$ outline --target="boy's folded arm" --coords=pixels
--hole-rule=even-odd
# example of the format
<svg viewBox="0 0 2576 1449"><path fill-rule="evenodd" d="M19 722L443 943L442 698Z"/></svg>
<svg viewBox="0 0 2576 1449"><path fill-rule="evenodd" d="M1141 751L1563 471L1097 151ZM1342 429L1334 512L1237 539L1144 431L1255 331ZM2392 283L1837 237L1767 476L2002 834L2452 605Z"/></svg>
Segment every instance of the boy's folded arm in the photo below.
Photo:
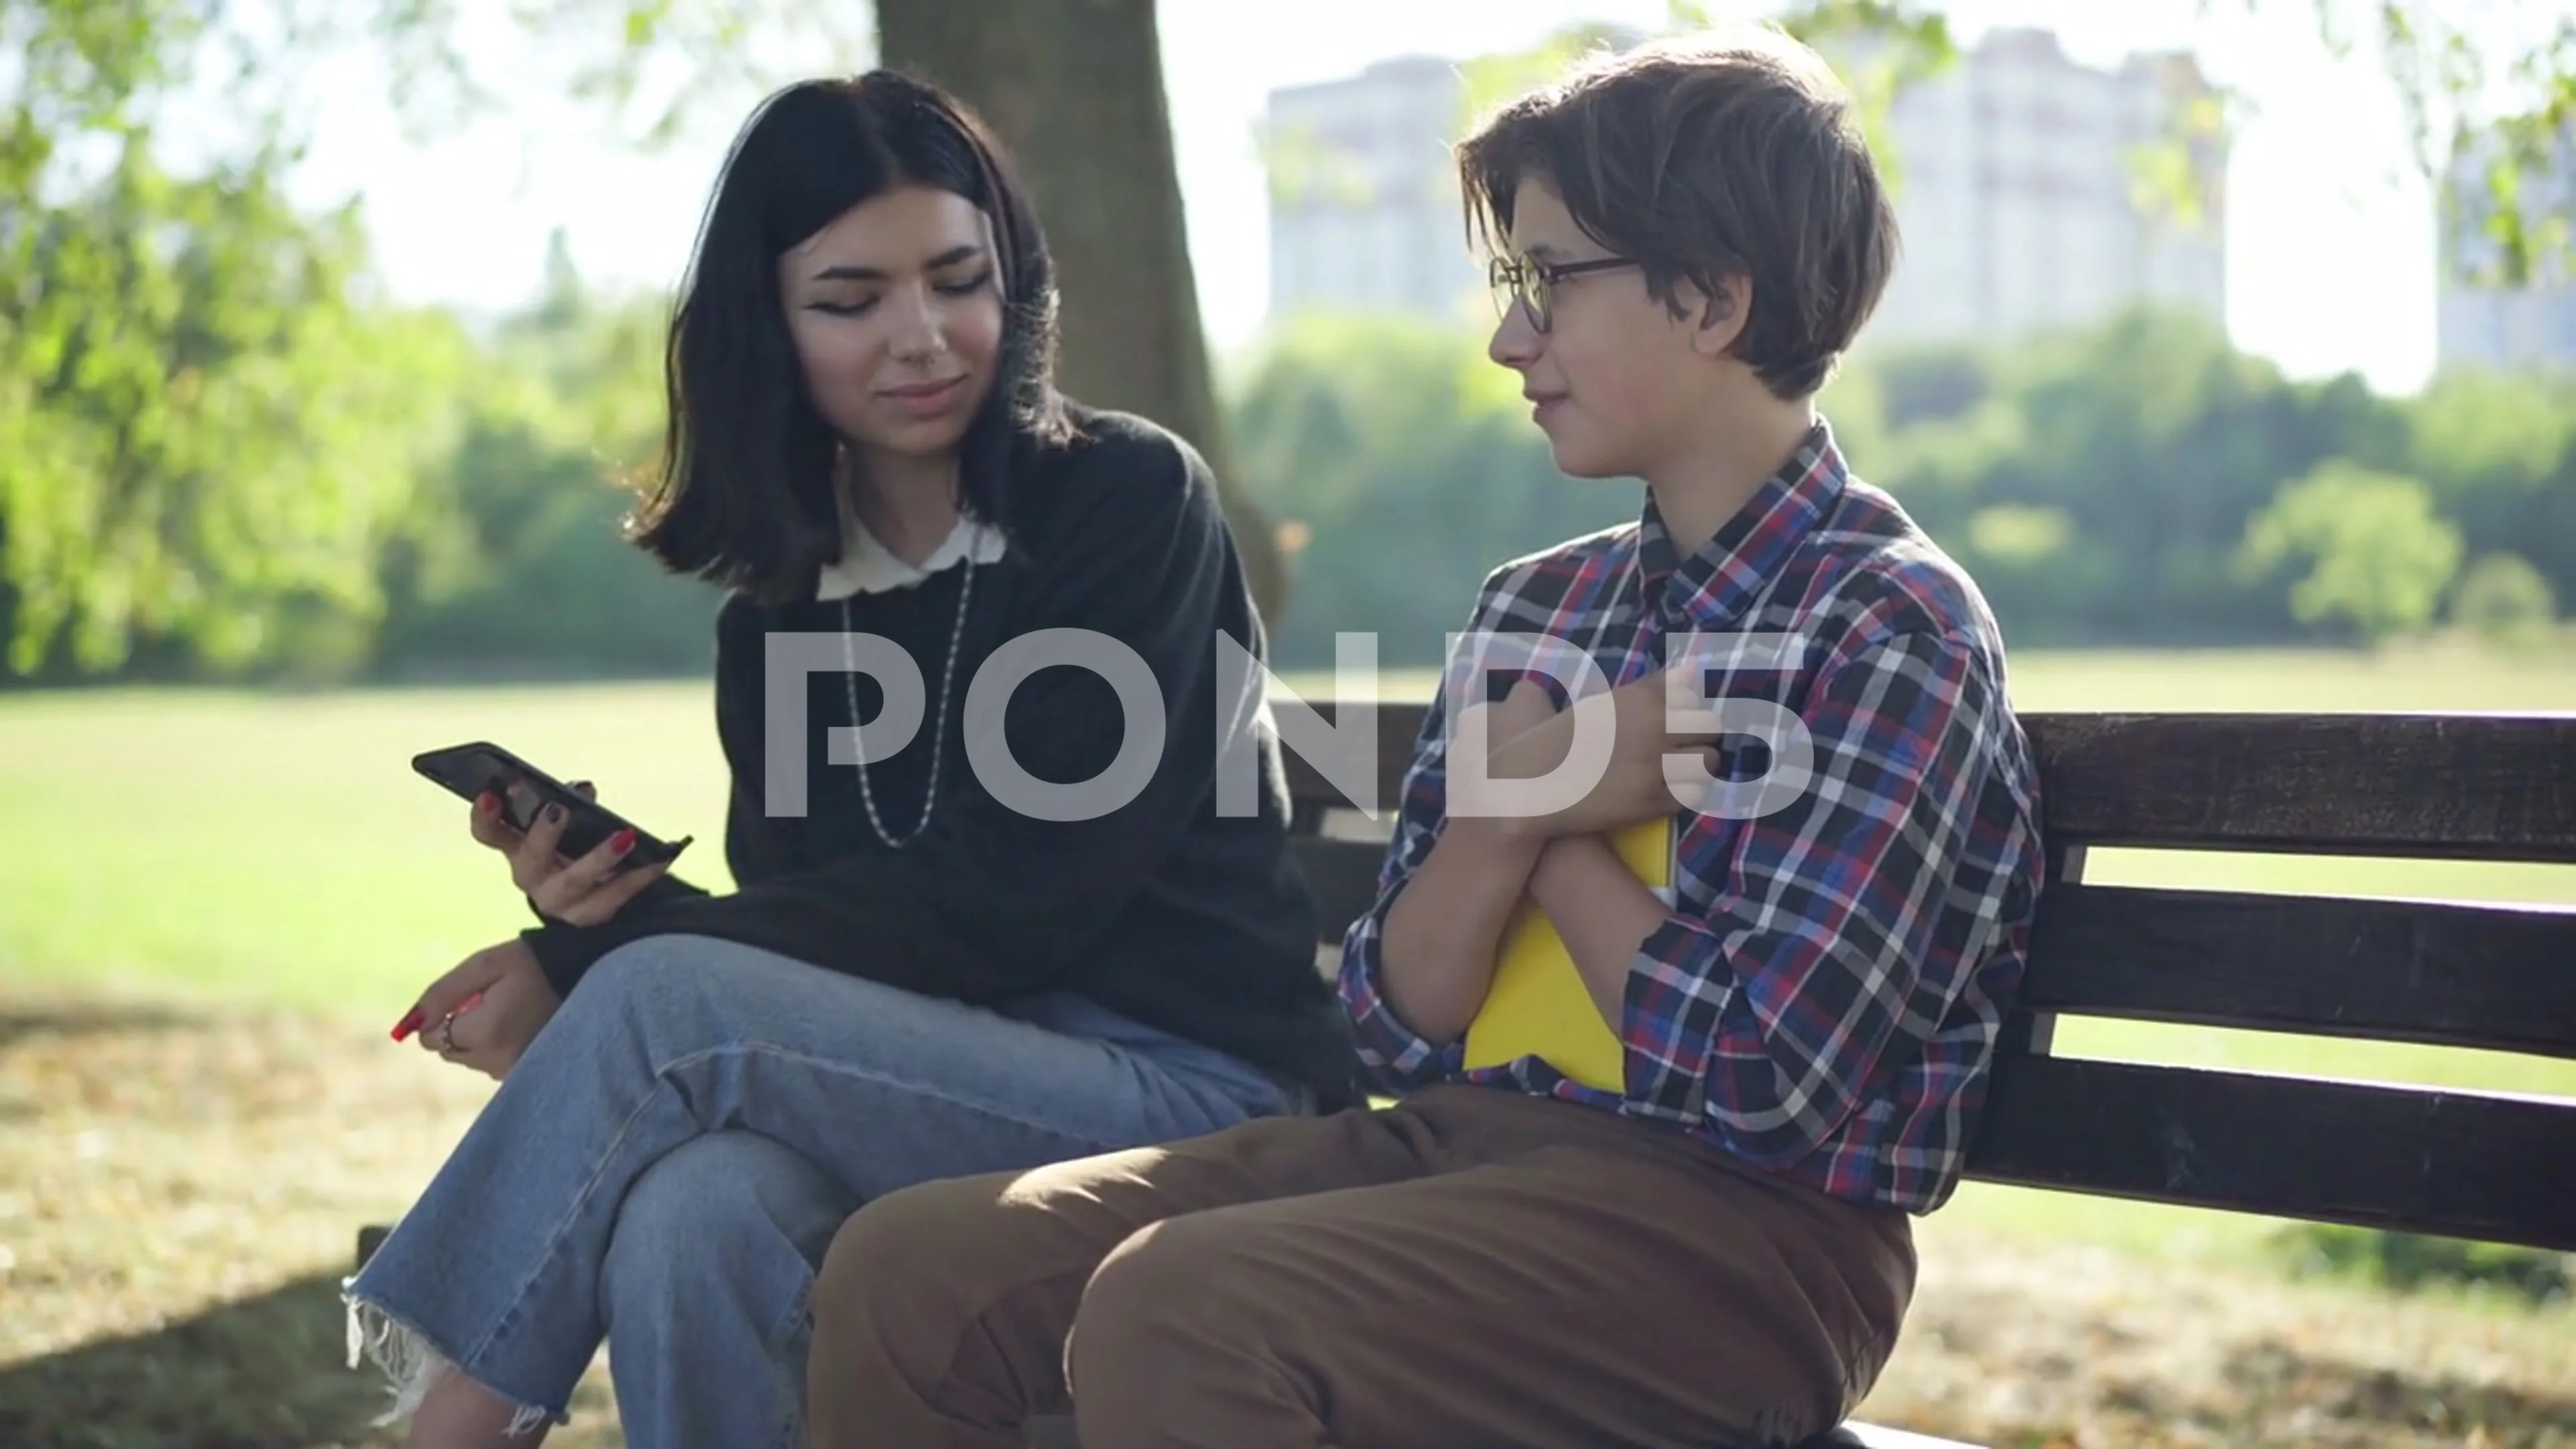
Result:
<svg viewBox="0 0 2576 1449"><path fill-rule="evenodd" d="M1614 1033L1623 1028L1628 980L1646 938L1663 926L1669 914L1665 905L1623 862L1608 839L1596 834L1550 840L1529 878L1529 893L1548 917L1565 946L1595 1006Z"/></svg>
<svg viewBox="0 0 2576 1449"><path fill-rule="evenodd" d="M1387 1005L1420 1038L1444 1047L1462 1037L1490 991L1501 935L1520 899L1540 850L1536 839L1512 836L1480 818L1450 819L1420 864L1387 906L1379 947L1378 980Z"/></svg>
<svg viewBox="0 0 2576 1449"><path fill-rule="evenodd" d="M1955 903L1983 793L1994 784L2011 724L1998 690L1965 643L1928 634L1907 634L1864 649L1819 681L1801 718L1813 742L1813 777L1791 805L1743 824L1730 849L1707 861L1691 857L1726 841L1725 821L1706 821L1684 833L1682 870L1695 877L1714 876L1715 911L1671 910L1645 938L1629 970L1622 1038L1647 1069L1631 1078L1649 1114L1701 1116L1753 1161L1794 1162L1832 1134L1863 1101L1904 1021L1936 1017L1964 982L1924 980L1945 906ZM2009 887L2001 871L1979 889ZM1929 985L1942 1000L1919 999Z"/></svg>
<svg viewBox="0 0 2576 1449"><path fill-rule="evenodd" d="M1402 788L1390 846L1380 872L1376 900L1347 930L1337 976L1337 994L1359 1058L1384 1085L1395 1091L1408 1091L1440 1081L1462 1067L1465 1046L1458 1036L1436 1039L1416 1030L1389 998L1385 959L1389 919L1446 834L1446 718L1442 700L1437 693L1429 704Z"/></svg>

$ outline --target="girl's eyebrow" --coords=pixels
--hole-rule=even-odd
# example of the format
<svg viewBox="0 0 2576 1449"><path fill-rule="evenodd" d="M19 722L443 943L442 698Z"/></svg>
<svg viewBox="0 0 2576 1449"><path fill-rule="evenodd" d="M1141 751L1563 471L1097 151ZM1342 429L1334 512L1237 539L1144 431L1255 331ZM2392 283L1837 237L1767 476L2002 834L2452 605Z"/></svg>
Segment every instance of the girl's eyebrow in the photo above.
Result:
<svg viewBox="0 0 2576 1449"><path fill-rule="evenodd" d="M867 281L880 282L890 280L890 275L881 268L847 264L837 264L821 269L812 276L814 281ZM956 246L931 257L923 270L939 270L980 256L984 249L978 245L970 243Z"/></svg>

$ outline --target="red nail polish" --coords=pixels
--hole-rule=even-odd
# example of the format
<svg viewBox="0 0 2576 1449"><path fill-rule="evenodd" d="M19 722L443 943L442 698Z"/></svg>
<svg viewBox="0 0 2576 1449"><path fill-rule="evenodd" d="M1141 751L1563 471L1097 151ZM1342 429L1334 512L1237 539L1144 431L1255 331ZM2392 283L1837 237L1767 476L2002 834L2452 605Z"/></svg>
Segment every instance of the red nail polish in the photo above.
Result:
<svg viewBox="0 0 2576 1449"><path fill-rule="evenodd" d="M612 854L621 856L631 850L636 843L637 835L633 828L624 828L615 833L610 839L609 844Z"/></svg>
<svg viewBox="0 0 2576 1449"><path fill-rule="evenodd" d="M416 1006L398 1022L391 1032L391 1039L396 1042L404 1041L420 1027L422 1020L422 1012Z"/></svg>
<svg viewBox="0 0 2576 1449"><path fill-rule="evenodd" d="M499 797L491 792L487 791L478 795L475 802L475 807L478 814L488 816L497 812L500 805Z"/></svg>

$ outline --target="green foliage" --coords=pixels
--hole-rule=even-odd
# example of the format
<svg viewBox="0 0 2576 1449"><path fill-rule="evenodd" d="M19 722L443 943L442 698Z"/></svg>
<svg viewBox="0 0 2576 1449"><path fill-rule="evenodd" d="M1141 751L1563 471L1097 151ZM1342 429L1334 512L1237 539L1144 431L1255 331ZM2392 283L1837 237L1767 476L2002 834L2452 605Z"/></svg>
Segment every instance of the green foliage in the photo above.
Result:
<svg viewBox="0 0 2576 1449"><path fill-rule="evenodd" d="M2576 589L2576 374L2462 372L2443 375L2410 407L2408 438L2393 468L2426 479L2437 490L2443 512L2462 526L2474 551L2512 551L2534 565L2562 599Z"/></svg>
<svg viewBox="0 0 2576 1449"><path fill-rule="evenodd" d="M1445 633L1463 626L1465 608L1487 570L1504 558L1633 517L1640 497L1632 483L1571 484L1557 475L1509 376L1485 360L1467 337L1432 324L1397 318L1304 317L1274 340L1250 373L1233 410L1233 433L1247 485L1265 512L1313 540L1295 561L1296 607L1274 640L1280 658L1310 667L1330 667L1338 631L1379 632L1381 663L1390 667L1438 663Z"/></svg>
<svg viewBox="0 0 2576 1449"><path fill-rule="evenodd" d="M2245 566L2260 576L2295 561L2307 564L2307 572L2291 587L2292 610L2301 623L2346 623L2365 641L2375 643L2430 623L2460 563L2464 547L2457 527L2436 516L2430 491L2418 480L2372 470L2335 458L2286 488L2249 525L2243 557Z"/></svg>
<svg viewBox="0 0 2576 1449"><path fill-rule="evenodd" d="M2556 598L2546 577L2527 560L2517 554L2499 551L2480 556L2464 571L2451 601L2451 616L2458 625L2488 642L2509 648L2526 648L2547 642L2556 624Z"/></svg>
<svg viewBox="0 0 2576 1449"><path fill-rule="evenodd" d="M2557 384L2465 376L2406 403L2373 396L2351 378L2299 383L2234 350L2211 323L2145 312L2013 350L1923 349L1856 357L1826 389L1821 404L1860 475L1888 489L1977 578L2015 645L2206 645L2390 636L2435 624L2462 559L2509 551L2557 598L2576 588L2575 530L2536 533L2576 508L2576 454ZM1478 337L1410 320L1312 317L1287 330L1253 363L1237 393L1234 419L1250 482L1267 510L1310 540L1297 561L1300 606L1278 635L1289 667L1329 668L1336 630L1377 630L1389 665L1428 665L1484 572L1497 562L1636 515L1635 484L1562 478L1520 405L1513 376L1484 359ZM2529 583L2488 564L2449 597L2452 619L2531 609Z"/></svg>
<svg viewBox="0 0 2576 1449"><path fill-rule="evenodd" d="M308 70L359 48L390 62L407 110L431 93L477 109L497 103L458 46L461 0L0 0L0 176L15 204L0 215L0 630L12 679L111 673L342 676L519 666L556 672L697 667L710 591L661 576L619 536L633 474L650 463L659 413L659 304L588 296L567 267L531 313L488 339L371 301L353 217L297 214L284 200ZM2479 560L2448 598L2454 621L2519 638L2576 587L2576 382L2462 377L2404 405L2372 397L2355 379L2292 385L2202 323L2143 315L2012 351L1940 349L1858 360L1826 393L1847 450L1974 570L2018 643L2242 641L2422 627L2463 558ZM1283 659L1328 662L1336 629L1377 629L1426 655L1494 561L1635 515L1635 486L1562 480L1502 372L1469 339L1403 323L1317 321L1277 340L1239 399L1245 471L1264 505L1302 539L1300 607L1281 633ZM510 16L565 87L659 136L775 77L864 49L858 13L762 0L526 0ZM2504 64L2426 0L2308 0L2337 44L2362 37L2429 108L2426 137L2468 135L2470 81L2532 127L2565 129L2576 29L2504 0L2525 47ZM1941 5L1893 0L1802 0L1782 22L1844 59L1867 108L1953 56ZM1490 104L1609 36L1585 27L1469 68L1470 103ZM161 135L180 97L225 95L225 135L189 134L184 171ZM2497 188L2519 183L2535 131L2508 128Z"/></svg>
<svg viewBox="0 0 2576 1449"><path fill-rule="evenodd" d="M2330 1224L2295 1224L2281 1228L2274 1240L2274 1251L2297 1272L2351 1276L2381 1287L2408 1293L2439 1284L2498 1288L2534 1302L2550 1302L2576 1292L2576 1256L2508 1245Z"/></svg>
<svg viewBox="0 0 2576 1449"><path fill-rule="evenodd" d="M384 62L407 120L494 113L502 100L465 61L462 0L271 0L252 8L214 0L0 0L0 188L0 422L0 677L45 678L119 671L348 673L368 664L388 602L379 566L407 547L434 556L439 523L413 507L439 456L490 448L496 402L468 385L468 348L452 318L400 314L368 301L359 229L351 213L299 216L284 197L315 74L358 53ZM508 14L566 87L621 120L652 107L647 138L671 134L696 105L734 106L773 75L855 55L864 36L847 10L756 0L526 0ZM572 414L614 397L632 413L655 405L633 391L558 382ZM609 419L550 421L543 448L560 455L568 432ZM550 537L547 513L518 540Z"/></svg>
<svg viewBox="0 0 2576 1449"><path fill-rule="evenodd" d="M2139 312L2005 352L1935 348L1866 359L1856 369L1886 375L1882 396L1907 410L1880 453L1853 453L1862 473L1887 485L1976 576L2022 643L2193 642L2281 635L2297 622L2277 592L2233 574L2226 554L2280 483L2341 452L2379 458L2400 447L2402 428L2393 409L2350 382L2294 385L2268 364L2235 352L2215 324L2190 315ZM1997 506L2062 510L2067 523L2048 550L2027 529L2000 534L1976 517ZM1841 423L1844 405L1829 392L1826 408Z"/></svg>
<svg viewBox="0 0 2576 1449"><path fill-rule="evenodd" d="M492 339L456 445L424 483L423 506L409 531L386 550L381 569L403 596L377 644L376 667L400 674L641 674L703 671L711 659L714 589L668 576L624 538L623 519L652 473L660 440L663 305L657 297L605 298L590 295L559 254L548 292Z"/></svg>
<svg viewBox="0 0 2576 1449"><path fill-rule="evenodd" d="M114 669L150 640L184 641L190 654L215 668L237 667L270 651L319 612L371 617L382 605L369 567L375 544L395 527L463 361L461 338L445 319L368 311L348 297L359 245L350 216L308 222L289 211L271 158L198 180L171 178L130 142L107 177L60 205L22 209L0 226L0 606L11 672Z"/></svg>

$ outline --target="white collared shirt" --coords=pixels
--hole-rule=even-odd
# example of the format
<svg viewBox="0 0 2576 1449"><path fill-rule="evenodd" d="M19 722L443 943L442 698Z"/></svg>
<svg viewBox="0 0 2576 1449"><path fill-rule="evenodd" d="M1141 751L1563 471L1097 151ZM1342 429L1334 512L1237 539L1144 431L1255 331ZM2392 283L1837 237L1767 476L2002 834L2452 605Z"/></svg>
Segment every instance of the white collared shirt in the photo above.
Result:
<svg viewBox="0 0 2576 1449"><path fill-rule="evenodd" d="M844 550L841 558L819 571L817 599L827 603L861 593L887 592L916 585L969 557L978 565L994 563L1003 557L1007 546L1002 535L987 524L962 516L944 541L919 565L908 563L891 551L854 515L843 513Z"/></svg>

